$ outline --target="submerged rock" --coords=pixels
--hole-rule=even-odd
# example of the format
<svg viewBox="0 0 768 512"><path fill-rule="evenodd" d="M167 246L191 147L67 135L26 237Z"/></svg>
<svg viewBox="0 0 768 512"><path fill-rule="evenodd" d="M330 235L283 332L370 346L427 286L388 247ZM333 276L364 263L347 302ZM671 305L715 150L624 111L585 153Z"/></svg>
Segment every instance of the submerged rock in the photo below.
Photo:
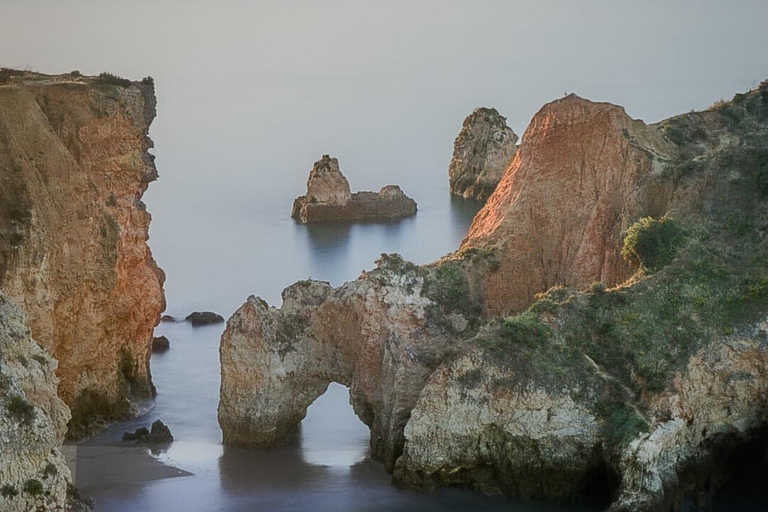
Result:
<svg viewBox="0 0 768 512"><path fill-rule="evenodd" d="M154 337L152 344L152 353L158 353L167 351L170 347L170 343L169 339L165 336L158 337Z"/></svg>
<svg viewBox="0 0 768 512"><path fill-rule="evenodd" d="M185 318L185 322L190 322L194 326L198 326L222 323L226 320L222 316L216 313L212 312L194 312L190 314Z"/></svg>
<svg viewBox="0 0 768 512"><path fill-rule="evenodd" d="M506 123L506 119L494 108L478 108L465 119L461 130L454 143L454 154L448 169L451 193L466 198L486 200L494 191L515 154L518 137Z"/></svg>
<svg viewBox="0 0 768 512"><path fill-rule="evenodd" d="M128 442L136 442L140 444L163 444L172 442L174 439L170 431L169 427L164 424L161 420L156 420L151 426L151 431L145 427L141 427L132 432L125 432L122 437L122 440Z"/></svg>
<svg viewBox="0 0 768 512"><path fill-rule="evenodd" d="M340 171L337 159L325 154L321 160L314 164L307 183L307 195L296 198L291 214L292 218L304 223L342 221L355 222L395 220L415 215L417 208L416 203L402 192L399 186L393 185L384 186L379 192L363 192L351 193L348 182Z"/></svg>
<svg viewBox="0 0 768 512"><path fill-rule="evenodd" d="M168 322L172 323L177 322L177 320L174 316L170 315L162 315L160 319L161 322Z"/></svg>

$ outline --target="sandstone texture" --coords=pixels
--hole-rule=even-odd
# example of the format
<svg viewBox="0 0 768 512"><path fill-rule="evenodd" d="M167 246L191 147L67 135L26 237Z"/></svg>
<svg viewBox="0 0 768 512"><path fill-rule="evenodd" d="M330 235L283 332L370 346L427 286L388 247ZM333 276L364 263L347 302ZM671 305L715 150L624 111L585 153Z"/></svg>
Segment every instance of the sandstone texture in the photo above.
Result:
<svg viewBox="0 0 768 512"><path fill-rule="evenodd" d="M393 185L384 186L379 192L363 192L351 193L348 181L340 171L338 160L327 155L313 165L307 184L307 194L299 197L294 201L291 217L302 223L327 222L346 222L391 221L415 215L417 210L416 202L404 194L399 186Z"/></svg>
<svg viewBox="0 0 768 512"><path fill-rule="evenodd" d="M454 153L448 169L451 193L466 198L485 200L491 195L502 178L516 152L518 137L506 123L506 119L494 108L478 108L464 120L461 130L454 143Z"/></svg>
<svg viewBox="0 0 768 512"><path fill-rule="evenodd" d="M56 393L58 381L55 375L57 363L32 337L24 315L16 305L0 293L0 509L4 511L63 510L66 498L67 485L72 478L60 449L70 415L69 410Z"/></svg>
<svg viewBox="0 0 768 512"><path fill-rule="evenodd" d="M729 474L729 453L748 442L768 443L768 380L768 82L704 112L692 112L650 126L628 117L620 107L569 96L547 105L534 117L509 168L458 251L429 266L415 266L396 255L382 256L375 269L337 288L312 280L286 288L280 310L253 296L229 319L221 343L222 380L219 419L227 445L270 446L286 440L331 381L349 386L354 410L370 428L373 456L383 459L396 484L409 488L460 485L513 496L598 502L617 511L682 510L693 502L704 505Z"/></svg>
<svg viewBox="0 0 768 512"><path fill-rule="evenodd" d="M92 433L106 422L132 414L131 399L152 397L154 391L148 371L152 332L164 307L163 272L157 267L147 244L150 216L140 198L149 184L157 178L148 131L155 114L156 99L151 78L136 83L106 75L100 77L54 76L25 73L0 82L0 283L3 292L17 303L25 313L34 338L58 361L59 396L73 409L68 433L75 438Z"/></svg>

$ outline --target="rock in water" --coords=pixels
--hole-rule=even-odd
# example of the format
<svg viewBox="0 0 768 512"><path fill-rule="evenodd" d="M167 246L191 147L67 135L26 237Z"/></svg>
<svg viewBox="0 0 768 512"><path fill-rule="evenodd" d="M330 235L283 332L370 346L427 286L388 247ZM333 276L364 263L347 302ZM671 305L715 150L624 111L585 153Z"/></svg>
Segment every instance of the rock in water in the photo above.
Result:
<svg viewBox="0 0 768 512"><path fill-rule="evenodd" d="M171 315L162 315L160 320L162 321L160 322L166 322L173 323L177 321L176 318Z"/></svg>
<svg viewBox="0 0 768 512"><path fill-rule="evenodd" d="M160 420L156 420L151 426L151 431L145 427L141 427L132 432L125 432L122 437L122 440L128 442L135 442L141 444L165 444L175 441L168 427Z"/></svg>
<svg viewBox="0 0 768 512"><path fill-rule="evenodd" d="M23 308L34 337L58 362L58 394L73 410L67 436L77 438L94 433L106 424L133 414L132 398L147 399L153 392L148 363L153 330L165 305L162 287L165 275L157 266L147 245L150 216L140 198L158 175L150 149L154 146L147 133L155 116L156 99L152 80L114 82L101 77L53 76L23 72L9 84L0 83L0 283L3 292Z"/></svg>
<svg viewBox="0 0 768 512"><path fill-rule="evenodd" d="M198 326L222 323L226 320L222 316L213 312L194 312L190 314L185 318L185 322L190 322L194 326Z"/></svg>
<svg viewBox="0 0 768 512"><path fill-rule="evenodd" d="M152 344L152 352L157 353L164 352L170 349L170 344L169 339L165 336L158 337L154 337Z"/></svg>
<svg viewBox="0 0 768 512"><path fill-rule="evenodd" d="M515 154L518 137L506 123L506 119L494 108L478 108L465 119L461 130L455 141L453 157L449 166L449 177L451 193L467 198L485 200L492 194Z"/></svg>
<svg viewBox="0 0 768 512"><path fill-rule="evenodd" d="M307 184L307 194L297 198L294 202L291 217L303 223L343 221L349 222L382 221L396 220L414 215L418 209L415 201L404 194L399 186L393 185L384 186L379 192L359 192L351 194L348 182L340 171L338 160L327 155L313 165Z"/></svg>

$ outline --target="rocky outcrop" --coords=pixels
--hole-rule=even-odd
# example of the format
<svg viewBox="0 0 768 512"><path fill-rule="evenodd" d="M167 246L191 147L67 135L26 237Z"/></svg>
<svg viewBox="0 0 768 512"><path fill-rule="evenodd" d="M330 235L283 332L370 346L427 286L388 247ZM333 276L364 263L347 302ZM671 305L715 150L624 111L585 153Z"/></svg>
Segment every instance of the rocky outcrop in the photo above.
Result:
<svg viewBox="0 0 768 512"><path fill-rule="evenodd" d="M679 510L694 492L711 493L724 478L722 459L734 446L761 435L768 424L766 413L768 266L762 255L768 253L768 82L708 112L686 114L651 126L627 117L622 108L569 96L544 107L534 118L506 175L475 221L460 250L431 265L419 267L394 256L382 257L377 268L338 288L310 281L286 288L280 310L252 296L229 320L221 344L222 381L219 420L227 445L264 446L281 442L299 424L308 406L332 381L350 386L353 409L370 428L372 449L402 486L469 485L484 491L539 498L612 500L614 510Z"/></svg>
<svg viewBox="0 0 768 512"><path fill-rule="evenodd" d="M500 181L517 149L518 137L506 123L506 118L502 117L495 108L478 108L464 120L461 130L454 143L454 153L448 169L451 193L466 198L485 200L491 195Z"/></svg>
<svg viewBox="0 0 768 512"><path fill-rule="evenodd" d="M405 195L397 185L384 186L379 192L363 192L351 193L347 180L340 171L337 159L325 154L313 167L307 183L307 194L296 199L290 216L302 223L327 222L355 222L395 220L415 215L417 208L415 201Z"/></svg>
<svg viewBox="0 0 768 512"><path fill-rule="evenodd" d="M666 211L665 194L653 195L642 193L640 183L664 162L676 154L675 145L665 139L661 131L629 117L623 108L607 103L595 103L572 95L546 105L535 115L525 133L522 144L495 192L475 218L461 247L494 252L499 263L498 271L486 276L484 282L487 309L494 314L503 314L524 309L532 300L534 295L557 285L567 284L579 289L597 281L612 286L624 281L636 271L621 256L622 232L638 218L647 215L659 217Z"/></svg>
<svg viewBox="0 0 768 512"><path fill-rule="evenodd" d="M61 510L65 504L67 485L71 480L70 472L60 449L70 416L69 409L57 395L56 361L33 340L22 311L0 293L0 509L6 511Z"/></svg>
<svg viewBox="0 0 768 512"><path fill-rule="evenodd" d="M137 444L167 444L173 442L174 439L168 426L164 424L161 420L155 420L152 424L150 429L143 427L136 429L133 433L129 432L125 432L122 437L122 441L127 442L134 442Z"/></svg>
<svg viewBox="0 0 768 512"><path fill-rule="evenodd" d="M152 332L164 308L163 273L154 262L147 243L150 217L141 198L149 183L157 178L148 131L155 114L156 101L152 81L132 82L105 74L100 77L54 76L25 73L0 83L0 282L3 292L18 303L26 314L34 338L58 361L59 395L71 408L70 436L77 437L94 432L102 423L132 414L131 399L151 397L154 391L148 371Z"/></svg>
<svg viewBox="0 0 768 512"><path fill-rule="evenodd" d="M170 349L170 343L169 339L165 336L161 336L157 337L154 337L152 341L152 353L161 353L166 351Z"/></svg>

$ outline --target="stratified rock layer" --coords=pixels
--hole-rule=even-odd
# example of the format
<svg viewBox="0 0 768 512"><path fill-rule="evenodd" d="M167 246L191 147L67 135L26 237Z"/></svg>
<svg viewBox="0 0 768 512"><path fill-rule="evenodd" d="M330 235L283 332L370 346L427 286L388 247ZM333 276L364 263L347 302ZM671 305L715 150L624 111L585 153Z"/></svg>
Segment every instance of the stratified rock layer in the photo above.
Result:
<svg viewBox="0 0 768 512"><path fill-rule="evenodd" d="M340 171L337 159L325 154L321 160L314 164L307 183L307 195L298 197L294 202L291 217L303 223L386 221L395 220L415 215L417 208L416 202L404 194L399 186L393 185L384 186L379 192L363 192L351 193L348 182Z"/></svg>
<svg viewBox="0 0 768 512"><path fill-rule="evenodd" d="M761 436L768 426L767 380L768 354L768 154L768 83L709 112L687 114L650 126L628 117L620 107L569 96L545 106L534 118L506 175L475 221L460 251L422 268L394 256L382 257L377 268L338 288L310 281L287 288L279 311L253 296L230 318L221 343L222 382L219 421L227 444L264 447L284 440L305 415L307 406L333 381L350 386L353 409L370 428L373 454L383 460L398 484L408 487L468 485L484 491L536 498L594 499L621 511L679 510L696 493L708 495L728 476L725 461L732 447ZM647 250L665 263L645 269L643 259L623 258L626 228L660 225L639 220L665 217L675 234L644 231Z"/></svg>
<svg viewBox="0 0 768 512"><path fill-rule="evenodd" d="M89 434L103 422L131 414L130 397L150 397L153 392L148 363L153 329L164 307L163 274L154 262L147 243L150 217L141 198L149 183L157 178L148 131L155 114L156 99L151 79L135 82L67 76L53 77L28 73L0 87L0 281L4 293L15 300L26 313L34 338L58 360L59 394L73 410L70 434L75 437Z"/></svg>
<svg viewBox="0 0 768 512"><path fill-rule="evenodd" d="M0 293L0 509L9 512L26 512L30 510L62 510L66 499L67 485L72 478L60 449L70 415L68 408L56 393L58 380L54 374L58 363L33 340L23 314L12 302Z"/></svg>
<svg viewBox="0 0 768 512"><path fill-rule="evenodd" d="M454 154L448 169L451 193L466 198L485 200L491 195L502 178L512 158L515 154L518 137L506 123L506 118L502 117L495 108L478 108L465 119L461 130L454 143Z"/></svg>

